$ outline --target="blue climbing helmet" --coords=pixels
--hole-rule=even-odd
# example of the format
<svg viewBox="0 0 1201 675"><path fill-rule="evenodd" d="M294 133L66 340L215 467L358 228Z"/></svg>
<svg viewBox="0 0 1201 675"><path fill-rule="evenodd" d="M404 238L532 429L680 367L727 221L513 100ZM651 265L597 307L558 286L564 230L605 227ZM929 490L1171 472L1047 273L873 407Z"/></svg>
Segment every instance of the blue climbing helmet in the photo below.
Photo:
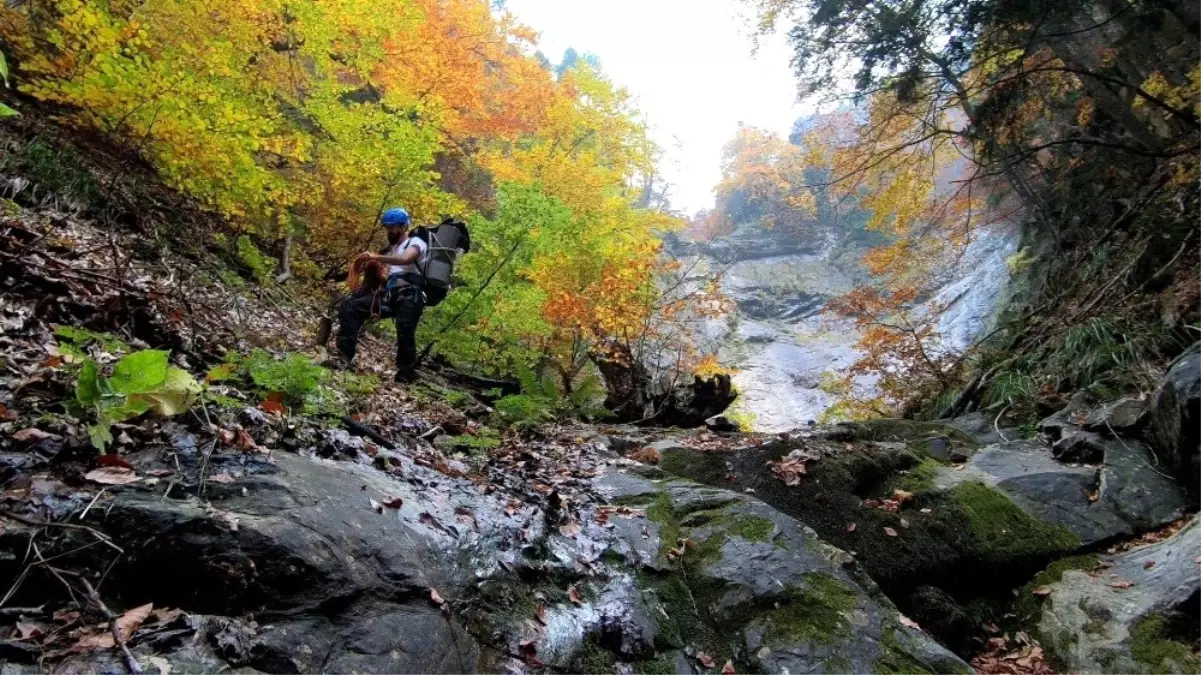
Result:
<svg viewBox="0 0 1201 675"><path fill-rule="evenodd" d="M388 227L407 226L410 222L410 217L406 210L402 208L391 208L384 212L381 218L381 222L384 227Z"/></svg>

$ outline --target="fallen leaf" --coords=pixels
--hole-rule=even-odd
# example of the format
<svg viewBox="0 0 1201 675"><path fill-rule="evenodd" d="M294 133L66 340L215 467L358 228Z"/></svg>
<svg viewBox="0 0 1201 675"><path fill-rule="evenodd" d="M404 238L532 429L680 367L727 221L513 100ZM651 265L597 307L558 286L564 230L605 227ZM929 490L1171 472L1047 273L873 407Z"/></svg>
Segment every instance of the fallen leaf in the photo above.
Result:
<svg viewBox="0 0 1201 675"><path fill-rule="evenodd" d="M85 474L84 479L102 484L111 485L123 485L132 483L140 480L132 469L118 466L110 466L95 469Z"/></svg>
<svg viewBox="0 0 1201 675"><path fill-rule="evenodd" d="M903 625L910 628L917 630L921 630L919 624L903 614L899 616L899 622Z"/></svg>
<svg viewBox="0 0 1201 675"><path fill-rule="evenodd" d="M52 619L57 622L70 623L77 621L81 616L80 611L61 609L54 612Z"/></svg>
<svg viewBox="0 0 1201 675"><path fill-rule="evenodd" d="M254 451L259 448L251 436L244 430L239 429L236 434L236 439L234 443L237 448L244 451Z"/></svg>
<svg viewBox="0 0 1201 675"><path fill-rule="evenodd" d="M46 626L40 622L24 621L18 620L15 624L16 634L17 632L16 640L28 640L46 634Z"/></svg>
<svg viewBox="0 0 1201 675"><path fill-rule="evenodd" d="M235 483L236 479L227 472L221 472L210 477L208 480L214 482L225 484Z"/></svg>
<svg viewBox="0 0 1201 675"><path fill-rule="evenodd" d="M133 470L133 466L122 456L115 454L105 454L98 456L95 460L96 466L101 466L120 467Z"/></svg>
<svg viewBox="0 0 1201 675"><path fill-rule="evenodd" d="M543 625L547 625L546 616L546 606L541 604L536 606L535 613L537 621Z"/></svg>
<svg viewBox="0 0 1201 675"><path fill-rule="evenodd" d="M736 671L732 662L732 660L728 660L723 666L721 671L722 675L736 675Z"/></svg>
<svg viewBox="0 0 1201 675"><path fill-rule="evenodd" d="M697 661L705 668L711 668L715 667L715 662L713 658L704 652L698 651L696 654Z"/></svg>
<svg viewBox="0 0 1201 675"><path fill-rule="evenodd" d="M577 536L582 530L580 525L576 520L572 520L560 526L559 530L562 535L566 537L573 538Z"/></svg>
<svg viewBox="0 0 1201 675"><path fill-rule="evenodd" d="M896 530L890 527L884 527L883 529L886 535L891 537L895 537L899 535Z"/></svg>
<svg viewBox="0 0 1201 675"><path fill-rule="evenodd" d="M58 436L41 430L36 428L31 427L12 434L11 438L17 441L31 443L38 442L42 440L53 438L58 438Z"/></svg>
<svg viewBox="0 0 1201 675"><path fill-rule="evenodd" d="M923 515L928 515L932 513L932 509L930 508L922 508L921 510L920 508L920 513L925 514Z"/></svg>
<svg viewBox="0 0 1201 675"><path fill-rule="evenodd" d="M153 605L148 603L127 611L116 620L118 630L123 640L128 641L142 624L152 613ZM103 630L99 632L86 634L73 646L72 650L81 651L95 649L110 649L117 645L110 629L106 625Z"/></svg>
<svg viewBox="0 0 1201 675"><path fill-rule="evenodd" d="M576 585L573 585L568 588L568 596L570 601L578 605L583 604L583 600L578 588Z"/></svg>
<svg viewBox="0 0 1201 675"><path fill-rule="evenodd" d="M60 355L55 355L48 358L42 365L47 368L56 368L60 366L64 363L64 358Z"/></svg>
<svg viewBox="0 0 1201 675"><path fill-rule="evenodd" d="M128 640L142 627L142 623L149 619L151 611L154 611L154 604L148 603L127 611L116 620L116 628L121 634L121 639Z"/></svg>
<svg viewBox="0 0 1201 675"><path fill-rule="evenodd" d="M172 469L161 468L159 469L153 469L146 472L147 475L153 477L162 477L171 475L175 473Z"/></svg>
<svg viewBox="0 0 1201 675"><path fill-rule="evenodd" d="M908 501L912 501L914 497L913 493L899 489L895 489L893 495L893 499L897 500L901 505Z"/></svg>
<svg viewBox="0 0 1201 675"><path fill-rule="evenodd" d="M9 410L4 404L0 404L0 421L10 421L16 418L16 415Z"/></svg>
<svg viewBox="0 0 1201 675"><path fill-rule="evenodd" d="M385 507L392 509L400 509L403 505L403 499L399 497L386 498L382 503Z"/></svg>
<svg viewBox="0 0 1201 675"><path fill-rule="evenodd" d="M1134 584L1127 580L1117 580L1109 584L1111 587L1119 589L1124 589L1132 587Z"/></svg>
<svg viewBox="0 0 1201 675"><path fill-rule="evenodd" d="M855 532L857 528L857 523L851 522L846 525L846 531L849 533Z"/></svg>
<svg viewBox="0 0 1201 675"><path fill-rule="evenodd" d="M183 610L179 609L167 609L157 608L152 611L151 616L156 622L167 624L175 620L184 614Z"/></svg>
<svg viewBox="0 0 1201 675"><path fill-rule="evenodd" d="M271 414L282 415L286 414L286 407L280 402L272 400L263 400L257 406L262 410Z"/></svg>
<svg viewBox="0 0 1201 675"><path fill-rule="evenodd" d="M1048 586L1041 586L1033 590L1032 594L1038 597L1044 597L1048 596L1052 593L1052 589Z"/></svg>
<svg viewBox="0 0 1201 675"><path fill-rule="evenodd" d="M379 514L384 514L384 506L379 502L374 499L369 497L369 504L373 510L374 510Z"/></svg>
<svg viewBox="0 0 1201 675"><path fill-rule="evenodd" d="M1149 560L1144 563L1143 568L1144 569L1150 569L1156 565L1156 561L1153 560Z"/></svg>
<svg viewBox="0 0 1201 675"><path fill-rule="evenodd" d="M900 525L904 528L909 528L910 524L908 520L904 518L900 518L899 521Z"/></svg>
<svg viewBox="0 0 1201 675"><path fill-rule="evenodd" d="M431 602L438 606L445 604L445 600L436 589L432 588L430 590L430 598Z"/></svg>
<svg viewBox="0 0 1201 675"><path fill-rule="evenodd" d="M657 465L661 458L660 453L657 449L648 446L638 449L627 454L627 458L644 464Z"/></svg>

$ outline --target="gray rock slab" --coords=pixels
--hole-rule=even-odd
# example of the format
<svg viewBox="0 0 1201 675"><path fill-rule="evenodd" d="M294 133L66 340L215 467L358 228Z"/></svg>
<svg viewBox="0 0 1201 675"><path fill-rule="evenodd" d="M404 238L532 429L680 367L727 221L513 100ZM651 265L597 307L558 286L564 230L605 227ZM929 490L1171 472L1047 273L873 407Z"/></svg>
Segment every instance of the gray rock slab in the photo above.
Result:
<svg viewBox="0 0 1201 675"><path fill-rule="evenodd" d="M1201 588L1201 565L1196 561L1201 552L1201 522L1196 520L1169 539L1113 556L1111 568L1092 575L1085 571L1068 570L1058 582L1049 585L1050 593L1043 604L1037 626L1044 644L1066 667L1068 672L1117 673L1150 672L1195 672L1201 665L1200 661L1172 660L1153 663L1139 662L1146 655L1136 650L1132 653L1132 633L1141 622L1172 612L1190 600L1195 603Z"/></svg>

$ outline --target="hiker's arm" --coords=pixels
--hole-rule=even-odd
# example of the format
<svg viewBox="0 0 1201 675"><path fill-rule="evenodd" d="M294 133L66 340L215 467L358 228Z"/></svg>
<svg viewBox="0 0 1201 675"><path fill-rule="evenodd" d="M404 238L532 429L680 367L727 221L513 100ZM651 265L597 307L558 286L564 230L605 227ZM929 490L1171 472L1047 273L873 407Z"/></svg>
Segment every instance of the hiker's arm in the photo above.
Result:
<svg viewBox="0 0 1201 675"><path fill-rule="evenodd" d="M419 247L414 245L409 247L399 255L391 255L371 254L372 259L381 263L391 265L406 265L414 263L419 257L421 252Z"/></svg>

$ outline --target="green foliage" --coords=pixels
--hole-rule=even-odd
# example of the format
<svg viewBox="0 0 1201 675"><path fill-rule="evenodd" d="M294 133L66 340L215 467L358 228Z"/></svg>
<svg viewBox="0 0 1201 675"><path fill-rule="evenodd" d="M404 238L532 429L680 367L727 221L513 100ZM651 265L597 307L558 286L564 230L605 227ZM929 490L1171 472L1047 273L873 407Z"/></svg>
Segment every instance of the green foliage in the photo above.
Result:
<svg viewBox="0 0 1201 675"><path fill-rule="evenodd" d="M302 354L292 353L280 359L263 350L254 350L245 361L245 370L255 386L264 393L279 393L283 395L285 403L292 406L315 406L319 407L327 401L329 394L324 385L329 378L330 372Z"/></svg>
<svg viewBox="0 0 1201 675"><path fill-rule="evenodd" d="M1023 348L985 384L983 399L987 406L1014 405L1016 411L1032 413L1035 400L1044 389L1051 392L1089 390L1102 397L1116 396L1129 391L1147 390L1155 385L1156 373L1149 365L1165 360L1187 346L1180 336L1160 326L1143 324L1132 319L1113 315L1102 315L1068 328L1061 333ZM1010 352L1004 349L997 353L1003 355Z"/></svg>
<svg viewBox="0 0 1201 675"><path fill-rule="evenodd" d="M565 396L557 380L547 372L539 377L529 366L520 365L517 370L517 377L521 387L521 394L507 396L498 400L494 407L507 424L526 425L557 418L569 417L594 418L604 417L609 412L603 407L604 389L597 377L589 373L580 378L574 385L571 392Z"/></svg>
<svg viewBox="0 0 1201 675"><path fill-rule="evenodd" d="M3 52L0 50L0 76L6 88L10 87L8 64ZM20 115L17 111L0 102L0 119Z"/></svg>
<svg viewBox="0 0 1201 675"><path fill-rule="evenodd" d="M67 325L60 325L55 327L54 333L58 341L60 352L79 358L85 358L87 347L94 346L105 352L115 354L128 353L133 351L132 347L123 341L107 333L99 333L80 328Z"/></svg>
<svg viewBox="0 0 1201 675"><path fill-rule="evenodd" d="M521 394L507 396L498 400L494 406L501 419L508 424L518 426L526 426L549 420L553 417L551 406L545 398Z"/></svg>
<svg viewBox="0 0 1201 675"><path fill-rule="evenodd" d="M249 269L254 279L260 283L267 283L271 281L275 270L278 264L275 259L263 253L258 249L247 235L240 235L236 241L236 252L239 261Z"/></svg>
<svg viewBox="0 0 1201 675"><path fill-rule="evenodd" d="M484 453L500 445L502 441L500 434L494 429L487 427L483 427L474 434L464 434L451 437L451 446L456 450L463 451L473 455Z"/></svg>
<svg viewBox="0 0 1201 675"><path fill-rule="evenodd" d="M217 271L218 279L227 286L231 288L238 289L244 288L248 285L243 278L231 270L223 268Z"/></svg>
<svg viewBox="0 0 1201 675"><path fill-rule="evenodd" d="M33 185L32 189L35 197L40 190L62 197L73 198L85 206L97 204L101 199L100 186L94 176L84 168L86 164L78 153L68 148L54 146L36 137L15 152L0 153L0 171L17 173L29 179Z"/></svg>
<svg viewBox="0 0 1201 675"><path fill-rule="evenodd" d="M88 426L88 433L93 445L103 453L113 440L111 425L132 418L152 410L163 416L171 416L186 411L195 401L201 390L200 385L187 372L168 365L168 352L156 350L143 350L125 356L114 365L110 377L103 376L99 365L93 359L86 359L82 364L76 384L76 401L81 411L92 416L95 422Z"/></svg>

